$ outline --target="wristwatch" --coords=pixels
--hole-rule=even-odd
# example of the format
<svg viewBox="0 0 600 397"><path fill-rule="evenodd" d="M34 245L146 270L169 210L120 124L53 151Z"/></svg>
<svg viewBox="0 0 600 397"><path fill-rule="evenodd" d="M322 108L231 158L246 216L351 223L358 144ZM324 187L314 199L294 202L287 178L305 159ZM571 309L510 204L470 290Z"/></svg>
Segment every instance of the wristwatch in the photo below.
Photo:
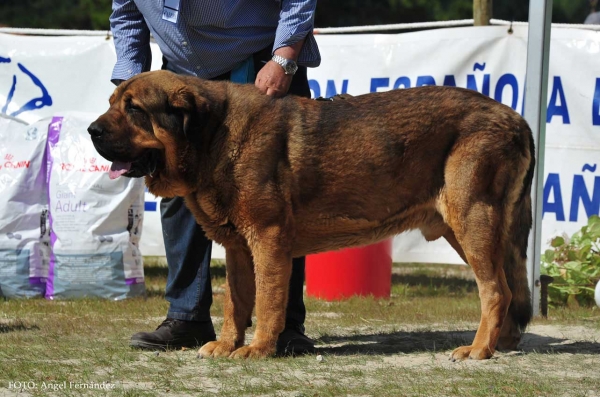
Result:
<svg viewBox="0 0 600 397"><path fill-rule="evenodd" d="M278 64L283 68L286 75L294 75L296 72L298 68L297 63L293 60L287 59L281 56L277 55L273 55L272 60Z"/></svg>

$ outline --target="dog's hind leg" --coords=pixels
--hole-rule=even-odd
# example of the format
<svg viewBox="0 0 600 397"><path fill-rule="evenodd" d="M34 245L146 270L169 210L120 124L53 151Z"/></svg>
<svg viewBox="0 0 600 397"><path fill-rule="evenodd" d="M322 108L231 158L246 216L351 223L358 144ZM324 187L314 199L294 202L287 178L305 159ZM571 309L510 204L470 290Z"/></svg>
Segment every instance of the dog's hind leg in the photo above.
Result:
<svg viewBox="0 0 600 397"><path fill-rule="evenodd" d="M506 250L505 267L505 275L509 289L512 295L512 299L508 314L505 318L497 345L497 349L502 350L515 350L520 341L523 329L528 322L531 316L531 307L529 303L529 292L527 282L526 268L523 265L520 269L516 266L507 267L507 263L516 264L519 257L513 257L510 247ZM456 251L466 263L468 263L465 254L450 228L443 236Z"/></svg>
<svg viewBox="0 0 600 397"><path fill-rule="evenodd" d="M224 303L224 321L218 341L210 342L201 347L199 355L203 357L228 357L237 349L244 345L245 329L250 321L254 304L255 292L254 275L252 257L248 248L242 247L236 249L226 249L226 287Z"/></svg>
<svg viewBox="0 0 600 397"><path fill-rule="evenodd" d="M522 194L515 205L512 212L512 222L510 226L504 260L504 268L508 285L512 293L512 299L497 347L501 350L515 350L520 342L522 334L532 317L531 295L528 283L526 263L528 239L532 223L531 200L530 192L531 176L528 175L525 180Z"/></svg>
<svg viewBox="0 0 600 397"><path fill-rule="evenodd" d="M470 264L475 273L480 293L482 313L481 322L473 344L456 349L451 356L452 360L468 358L482 359L491 357L494 352L495 348L510 299L510 291L508 287L500 258L502 254L502 245L491 244L501 238L500 227L501 219L496 208L477 202L469 204L471 197L453 194L453 188L444 190L440 196L439 207L446 217L450 225L443 222L442 216L435 216L419 228L427 241L433 241L443 236L466 263ZM454 225L461 242L457 238L450 224Z"/></svg>
<svg viewBox="0 0 600 397"><path fill-rule="evenodd" d="M474 359L487 359L493 355L511 299L511 293L507 284L503 268L502 242L498 237L498 222L500 215L496 210L481 202L472 204L466 212L466 221L463 227L453 229L459 243L463 248L466 260L475 273L481 304L481 320L472 345L460 347L453 351L451 355L452 360L469 358Z"/></svg>
<svg viewBox="0 0 600 397"><path fill-rule="evenodd" d="M508 239L504 262L504 273L512 298L508 312L503 324L497 344L497 350L515 350L521 339L522 333L531 318L531 303L527 277L526 267L524 263L526 259L525 254L529 228L527 224L531 225L531 216L529 211L529 217L526 213L514 223ZM443 236L467 264L467 259L452 230L449 227ZM520 204L527 208L527 203Z"/></svg>
<svg viewBox="0 0 600 397"><path fill-rule="evenodd" d="M527 285L522 282L522 278L513 278L514 274L507 268L505 259L505 276L507 279L507 283L512 294L512 301L509 310L509 315L505 317L504 322L497 345L498 350L514 350L520 341L521 337L521 331L525 327L520 325L525 321L521 320L517 323L513 319L512 311L522 313L528 310L523 310L527 305L523 305L523 300L519 298L519 304L515 305L516 298L515 295L515 288L519 283L523 287L527 288ZM450 228L443 236L456 251L466 263L468 263L465 254ZM529 291L530 290L526 289L526 293L521 291L518 296L524 297L528 303ZM518 315L522 318L528 316ZM525 273L525 283L527 281ZM526 268L524 266L522 270ZM509 254L507 250L507 255ZM515 271L517 270L515 266ZM527 320L525 324L529 321Z"/></svg>
<svg viewBox="0 0 600 397"><path fill-rule="evenodd" d="M510 215L514 201L518 197L513 194L520 171L513 169L512 159L502 159L484 154L485 150L478 146L481 141L476 140L459 147L447 161L445 175L446 185L440 196L438 206L453 234L464 254L464 258L474 271L478 287L481 306L481 319L476 335L471 345L458 348L451 353L451 360L490 358L494 353L512 298L512 294L507 282L504 267L506 242L510 223L506 221L506 215ZM452 234L447 234L446 239L453 243Z"/></svg>

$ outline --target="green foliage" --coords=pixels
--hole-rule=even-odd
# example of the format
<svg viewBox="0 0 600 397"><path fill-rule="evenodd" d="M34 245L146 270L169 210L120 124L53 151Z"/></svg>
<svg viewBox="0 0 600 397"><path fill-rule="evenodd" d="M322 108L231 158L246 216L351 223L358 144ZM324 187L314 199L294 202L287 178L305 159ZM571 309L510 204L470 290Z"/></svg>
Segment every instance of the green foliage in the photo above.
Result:
<svg viewBox="0 0 600 397"><path fill-rule="evenodd" d="M555 280L549 286L549 302L554 305L592 305L594 301L594 291L596 283L600 280L600 217L591 215L587 225L568 239L561 237L554 238L551 244L553 249L547 250L542 257L542 273L552 276Z"/></svg>
<svg viewBox="0 0 600 397"><path fill-rule="evenodd" d="M436 21L473 18L473 0L318 0L315 23L316 27L330 27ZM0 25L17 27L108 30L109 26L108 19L111 12L111 0L79 0L67 1L45 0L0 0ZM574 23L582 23L590 10L589 1L553 0L553 22ZM528 17L529 2L521 0L493 1L493 17L499 19L526 21Z"/></svg>
<svg viewBox="0 0 600 397"><path fill-rule="evenodd" d="M552 22L559 23L582 23L590 12L592 10L588 1L557 0L553 0L553 7Z"/></svg>
<svg viewBox="0 0 600 397"><path fill-rule="evenodd" d="M318 0L315 18L315 26L320 27L331 27L401 23L415 22L431 20L432 15L431 8L434 7L421 0L348 0L344 1L334 0ZM437 3L440 1L435 1L431 3Z"/></svg>
<svg viewBox="0 0 600 397"><path fill-rule="evenodd" d="M529 1L499 1L497 0L493 2L493 18L506 20L513 21L527 21L528 19ZM576 23L584 22L582 21Z"/></svg>
<svg viewBox="0 0 600 397"><path fill-rule="evenodd" d="M13 27L59 29L76 29L109 30L109 18L111 11L111 0L79 0L67 1L45 0L1 0L0 11L0 24Z"/></svg>

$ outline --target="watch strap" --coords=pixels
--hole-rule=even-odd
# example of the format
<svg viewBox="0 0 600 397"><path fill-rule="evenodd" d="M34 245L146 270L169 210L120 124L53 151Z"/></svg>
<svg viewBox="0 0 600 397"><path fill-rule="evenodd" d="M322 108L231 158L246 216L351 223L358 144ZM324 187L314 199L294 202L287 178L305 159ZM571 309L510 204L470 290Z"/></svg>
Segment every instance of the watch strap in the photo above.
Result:
<svg viewBox="0 0 600 397"><path fill-rule="evenodd" d="M285 73L285 74L294 75L298 68L297 63L293 60L287 59L279 55L275 54L274 56L273 54L272 60L278 64L284 69Z"/></svg>

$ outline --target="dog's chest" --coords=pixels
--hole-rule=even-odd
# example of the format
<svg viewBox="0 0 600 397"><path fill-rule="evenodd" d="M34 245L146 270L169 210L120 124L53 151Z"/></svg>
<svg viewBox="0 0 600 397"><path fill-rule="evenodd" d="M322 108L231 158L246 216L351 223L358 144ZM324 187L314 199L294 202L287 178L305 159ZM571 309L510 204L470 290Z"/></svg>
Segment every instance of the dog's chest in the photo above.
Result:
<svg viewBox="0 0 600 397"><path fill-rule="evenodd" d="M226 246L239 239L238 230L228 217L227 207L219 196L213 192L209 191L204 193L197 193L186 197L186 204L194 216L197 222L204 230L208 238L222 245Z"/></svg>

